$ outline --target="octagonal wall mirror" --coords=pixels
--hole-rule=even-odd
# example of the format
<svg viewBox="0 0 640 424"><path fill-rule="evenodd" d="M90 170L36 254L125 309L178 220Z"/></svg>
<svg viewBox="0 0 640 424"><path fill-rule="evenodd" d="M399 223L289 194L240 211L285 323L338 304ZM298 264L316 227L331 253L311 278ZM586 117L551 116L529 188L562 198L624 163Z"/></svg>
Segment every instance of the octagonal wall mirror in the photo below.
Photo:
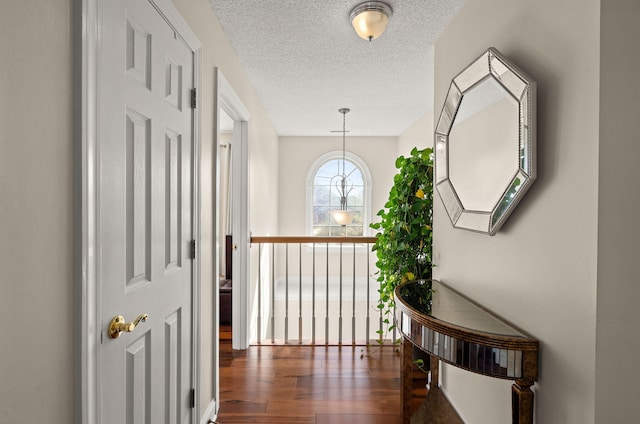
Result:
<svg viewBox="0 0 640 424"><path fill-rule="evenodd" d="M490 48L452 80L435 131L435 179L437 190L454 227L492 235L496 234L536 178L536 83L494 48Z"/></svg>

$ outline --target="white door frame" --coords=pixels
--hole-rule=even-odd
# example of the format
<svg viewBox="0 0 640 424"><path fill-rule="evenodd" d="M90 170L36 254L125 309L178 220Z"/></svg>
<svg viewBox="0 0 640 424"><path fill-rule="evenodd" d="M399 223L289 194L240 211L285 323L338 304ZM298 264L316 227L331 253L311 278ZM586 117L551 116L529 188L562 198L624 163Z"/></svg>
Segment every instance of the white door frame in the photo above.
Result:
<svg viewBox="0 0 640 424"><path fill-rule="evenodd" d="M77 422L83 424L110 424L100 422L99 399L101 381L99 370L101 335L100 321L101 311L100 286L97 275L98 265L98 254L101 244L97 223L99 211L98 197L99 177L97 173L98 155L98 123L100 119L98 107L98 91L100 72L98 67L101 27L101 2L110 0L76 0L74 7L75 48L74 69L76 84L74 95L75 170L74 187L75 196L74 209L76 218L81 220L80 227L75 236L76 280L78 285L76 302L78 317L74 330L80 335L76 353L79 357L76 397L78 401ZM196 258L193 262L192 347L192 379L196 393L192 419L194 424L199 421L200 365L200 244L200 96L196 96L197 101L193 122L193 176L192 211L193 232L196 244ZM194 86L198 89L201 85L201 44L170 0L148 0L181 36L194 54Z"/></svg>
<svg viewBox="0 0 640 424"><path fill-rule="evenodd" d="M231 208L233 217L232 228L234 248L232 255L232 321L233 325L232 340L232 349L246 349L249 345L249 247L250 243L249 220L248 155L248 122L250 118L249 111L218 68L215 68L215 82L217 89L217 102L214 108L216 126L215 131L215 140L217 163L216 222L217 235L221 234L220 222L219 197L220 189L219 160L221 156L219 135L220 125L220 110L224 111L234 122L231 169L232 174L233 188L231 195ZM218 256L216 256L216 273L219 274ZM219 313L215 317L219 324ZM217 331L219 325L214 325Z"/></svg>

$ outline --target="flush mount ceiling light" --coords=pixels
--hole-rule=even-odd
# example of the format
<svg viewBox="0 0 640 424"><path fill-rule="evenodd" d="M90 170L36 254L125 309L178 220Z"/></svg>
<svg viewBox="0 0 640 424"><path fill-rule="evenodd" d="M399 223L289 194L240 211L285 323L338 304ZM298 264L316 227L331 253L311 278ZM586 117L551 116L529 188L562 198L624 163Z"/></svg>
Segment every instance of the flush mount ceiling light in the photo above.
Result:
<svg viewBox="0 0 640 424"><path fill-rule="evenodd" d="M350 16L354 29L359 36L364 39L370 41L380 36L385 30L390 17L393 12L390 6L384 2L374 1L370 1L359 4L351 11Z"/></svg>

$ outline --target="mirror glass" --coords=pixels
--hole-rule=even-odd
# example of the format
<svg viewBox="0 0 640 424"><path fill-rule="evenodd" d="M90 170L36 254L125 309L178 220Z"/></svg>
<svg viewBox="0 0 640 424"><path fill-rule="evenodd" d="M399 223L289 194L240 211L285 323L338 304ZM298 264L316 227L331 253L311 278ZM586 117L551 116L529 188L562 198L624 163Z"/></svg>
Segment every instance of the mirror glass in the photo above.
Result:
<svg viewBox="0 0 640 424"><path fill-rule="evenodd" d="M495 199L499 198L509 184L517 168L518 145L513 141L518 139L518 102L492 78L486 78L464 97L461 102L449 135L449 143L450 179L455 188L464 209L490 212L495 204Z"/></svg>
<svg viewBox="0 0 640 424"><path fill-rule="evenodd" d="M495 48L491 48L453 79L438 122L435 135L436 159L436 182L438 191L449 216L455 227L494 235L506 219L536 177L535 162L535 82L506 59Z"/></svg>

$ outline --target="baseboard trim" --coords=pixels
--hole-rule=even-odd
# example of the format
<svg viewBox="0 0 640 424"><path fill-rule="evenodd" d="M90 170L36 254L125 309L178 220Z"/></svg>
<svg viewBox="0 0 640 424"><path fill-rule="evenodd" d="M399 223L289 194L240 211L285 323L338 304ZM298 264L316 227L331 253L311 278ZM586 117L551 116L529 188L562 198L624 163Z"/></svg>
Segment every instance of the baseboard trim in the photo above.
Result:
<svg viewBox="0 0 640 424"><path fill-rule="evenodd" d="M202 416L200 423L201 424L210 424L211 422L215 422L215 421L217 417L217 403L215 399L210 402Z"/></svg>

